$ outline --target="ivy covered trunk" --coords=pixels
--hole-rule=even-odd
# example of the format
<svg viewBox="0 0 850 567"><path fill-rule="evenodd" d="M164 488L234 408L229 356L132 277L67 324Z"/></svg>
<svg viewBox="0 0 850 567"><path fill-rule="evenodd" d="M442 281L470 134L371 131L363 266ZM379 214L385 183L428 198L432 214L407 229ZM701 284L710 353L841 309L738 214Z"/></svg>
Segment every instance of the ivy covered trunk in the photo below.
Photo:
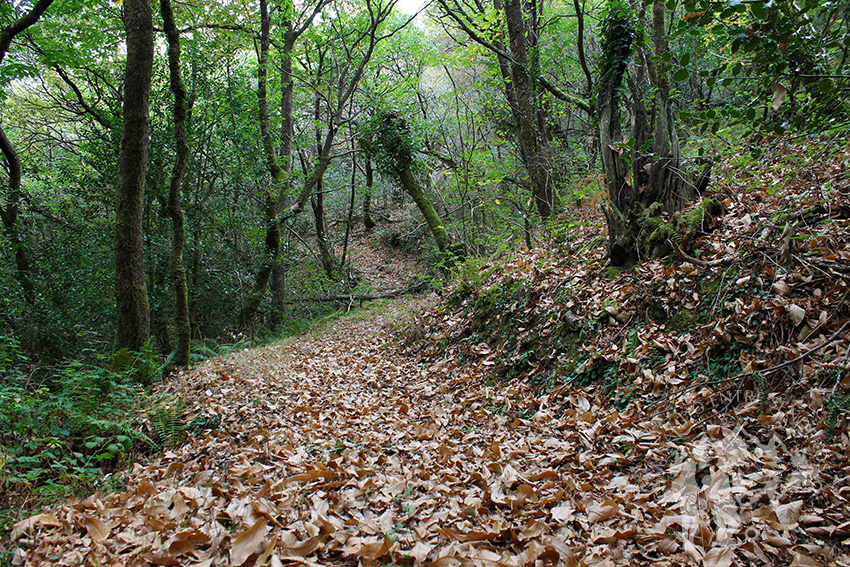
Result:
<svg viewBox="0 0 850 567"><path fill-rule="evenodd" d="M115 350L141 351L149 340L150 313L145 279L143 249L143 216L144 186L147 161L149 122L149 98L151 83L154 47L151 0L125 0L124 5L124 18L127 54L124 84L123 126L119 164L116 204L115 237L116 326Z"/></svg>
<svg viewBox="0 0 850 567"><path fill-rule="evenodd" d="M413 169L416 165L414 157L416 150L414 138L405 119L394 111L383 111L375 114L368 123L361 127L360 144L367 156L385 173L395 177L414 201L427 224L441 253L456 258L462 256L462 245L453 245L450 237L439 215L415 176Z"/></svg>
<svg viewBox="0 0 850 567"><path fill-rule="evenodd" d="M634 77L627 77L631 93L631 137L624 136L621 128L620 89L624 79L635 33L632 15L623 10L612 9L607 20L603 48L602 75L599 86L599 135L608 201L603 207L609 232L608 249L610 262L616 266L629 266L644 258L660 252L665 246L650 239L663 212L672 213L679 210L707 184L709 168L702 171L698 179L688 173L682 161L671 105L669 72L661 61L668 48L665 33L665 4L655 0L652 6L653 54L638 53L639 63ZM647 92L653 92L648 113L644 101Z"/></svg>

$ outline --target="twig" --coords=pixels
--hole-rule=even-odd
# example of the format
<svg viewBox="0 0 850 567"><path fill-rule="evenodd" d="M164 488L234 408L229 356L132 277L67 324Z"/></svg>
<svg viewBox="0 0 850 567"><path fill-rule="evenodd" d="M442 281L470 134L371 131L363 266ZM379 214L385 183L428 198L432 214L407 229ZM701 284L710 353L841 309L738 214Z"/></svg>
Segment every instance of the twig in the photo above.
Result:
<svg viewBox="0 0 850 567"><path fill-rule="evenodd" d="M711 267L735 260L738 254L736 253L709 261L702 260L691 256L684 252L678 244L671 239L667 239L668 243L673 247L677 255L683 260L702 267Z"/></svg>
<svg viewBox="0 0 850 567"><path fill-rule="evenodd" d="M801 361L805 359L823 348L832 342L841 335L850 324L850 318L844 324L827 339L823 342L800 355L792 359L763 370L753 370L742 372L731 377L707 382L698 382L685 387L675 392L675 396L667 396L647 406L647 410L660 404L671 400L697 388L705 386L719 385L734 381L749 375L758 373L767 374L772 373L783 368Z"/></svg>

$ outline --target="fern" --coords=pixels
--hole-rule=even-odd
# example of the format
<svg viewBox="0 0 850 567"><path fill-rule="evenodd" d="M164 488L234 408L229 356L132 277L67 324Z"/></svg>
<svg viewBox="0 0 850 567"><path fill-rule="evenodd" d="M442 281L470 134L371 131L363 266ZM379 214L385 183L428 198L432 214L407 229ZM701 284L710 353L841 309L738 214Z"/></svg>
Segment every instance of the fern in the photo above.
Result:
<svg viewBox="0 0 850 567"><path fill-rule="evenodd" d="M159 449L166 447L174 447L182 443L186 437L185 417L184 404L181 400L170 395L164 394L154 399L148 412L148 416L150 427L150 438L155 447Z"/></svg>
<svg viewBox="0 0 850 567"><path fill-rule="evenodd" d="M837 424L838 418L841 412L850 409L850 393L843 396L832 395L827 403L827 414L824 421L825 429L825 438L828 445L834 443L834 430Z"/></svg>

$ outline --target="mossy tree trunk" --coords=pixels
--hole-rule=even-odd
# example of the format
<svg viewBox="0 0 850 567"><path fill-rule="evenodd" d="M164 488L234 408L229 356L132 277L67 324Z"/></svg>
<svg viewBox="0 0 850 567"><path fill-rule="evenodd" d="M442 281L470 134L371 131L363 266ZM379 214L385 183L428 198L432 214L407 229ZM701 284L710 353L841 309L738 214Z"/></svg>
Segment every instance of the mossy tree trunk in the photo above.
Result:
<svg viewBox="0 0 850 567"><path fill-rule="evenodd" d="M631 137L635 140L629 148L624 145L625 137L621 129L620 90L626 71L634 36L634 26L631 16L623 12L612 12L607 21L603 50L602 75L599 84L599 135L608 201L603 207L609 233L608 243L609 261L616 266L629 266L646 257L650 252L644 239L646 232L640 220L653 204L659 203L667 213L679 210L707 183L709 168L704 169L697 179L687 173L682 162L670 98L671 85L667 68L656 63L668 50L665 34L665 4L659 0L655 0L652 6L653 54L639 53L644 63L639 67L635 77L628 77L632 95L632 120ZM649 107L653 112L649 116L643 102L647 92L653 92ZM648 81L643 77L648 70Z"/></svg>
<svg viewBox="0 0 850 567"><path fill-rule="evenodd" d="M115 350L141 351L149 339L150 315L144 268L143 213L145 176L147 161L149 122L149 104L154 48L151 0L124 0L124 19L127 55L124 81L123 126L117 186L115 232L116 331Z"/></svg>
<svg viewBox="0 0 850 567"><path fill-rule="evenodd" d="M406 121L402 116L393 111L383 111L374 114L368 123L364 125L360 138L360 144L367 156L374 159L381 171L396 178L407 193L411 196L429 228L441 254L458 257L463 255L462 246L452 246L452 242L436 210L412 171L415 166L416 144Z"/></svg>
<svg viewBox="0 0 850 567"><path fill-rule="evenodd" d="M400 182L407 193L411 196L426 222L434 238L436 244L441 253L445 254L451 251L452 242L438 214L423 190L418 181L409 168L405 168L397 172Z"/></svg>
<svg viewBox="0 0 850 567"><path fill-rule="evenodd" d="M292 72L292 53L296 42L328 0L319 0L314 7L312 13L300 27L296 29L291 16L293 12L291 1L282 11L284 18L281 24L282 40L280 47L281 94L280 103L282 124L281 129L280 154L276 156L270 127L268 97L268 57L271 44L270 33L271 22L267 0L260 0L261 29L260 48L258 67L258 99L260 130L264 155L271 178L271 185L266 191L263 211L266 228L264 243L264 260L258 271L252 289L247 295L240 314L240 322L243 328L250 327L263 299L279 260L281 244L281 231L280 206L289 186L291 166L291 154L293 134L293 100L294 84ZM274 306L282 304L282 286L275 285L272 290ZM295 205L300 210L309 195L308 191ZM280 320L280 313L272 313L272 320ZM274 281L282 281L281 277Z"/></svg>
<svg viewBox="0 0 850 567"><path fill-rule="evenodd" d="M180 43L179 32L175 24L171 0L160 0L160 7L168 44L170 86L174 96L173 118L175 131L176 153L170 180L168 207L168 214L172 223L172 244L170 254L171 285L175 298L174 322L177 339L177 346L173 366L184 367L189 365L190 356L191 329L189 316L187 284L183 259L183 250L185 242L185 225L181 202L181 190L188 152L186 128L188 109L188 92L182 77L180 67Z"/></svg>
<svg viewBox="0 0 850 567"><path fill-rule="evenodd" d="M532 186L532 193L537 210L541 217L545 219L551 216L555 207L555 170L552 163L542 112L539 87L529 74L531 63L528 50L536 50L537 30L533 29L536 18L536 3L529 3L529 21L531 29L527 30L521 0L506 0L504 4L505 21L508 32L511 59L507 66L509 70L508 76L504 76L505 62L501 66L509 94L510 104L516 124L516 131L522 159L529 174ZM496 0L495 5L498 10L501 0Z"/></svg>
<svg viewBox="0 0 850 567"><path fill-rule="evenodd" d="M445 14L474 41L495 54L504 87L504 93L512 116L521 159L528 174L535 207L542 218L551 217L557 206L557 188L561 177L555 162L556 149L550 142L550 122L543 99L544 90L557 98L578 106L584 110L589 110L587 103L554 87L541 73L538 56L542 4L538 2L524 2L520 0L492 0L492 9L504 16L504 28L494 28L490 23L485 28L480 25L483 18L490 22L490 8L483 2L467 2L459 0L438 0L439 4Z"/></svg>

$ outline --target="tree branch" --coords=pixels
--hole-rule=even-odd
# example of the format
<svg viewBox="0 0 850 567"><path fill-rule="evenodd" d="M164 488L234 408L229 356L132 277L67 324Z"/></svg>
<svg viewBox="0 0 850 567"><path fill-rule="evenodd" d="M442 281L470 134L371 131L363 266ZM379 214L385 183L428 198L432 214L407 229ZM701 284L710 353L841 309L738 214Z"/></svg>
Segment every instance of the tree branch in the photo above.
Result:
<svg viewBox="0 0 850 567"><path fill-rule="evenodd" d="M12 41L14 37L36 23L39 18L51 4L54 0L39 0L28 12L3 29L0 33L0 63L9 49Z"/></svg>
<svg viewBox="0 0 850 567"><path fill-rule="evenodd" d="M565 102L575 105L586 112L591 112L591 107L589 102L575 95L569 94L563 91L551 83L542 75L536 75L530 72L528 67L518 62L512 55L491 42L486 40L468 25L454 10L450 8L445 0L438 0L445 13L474 41L492 52L498 56L507 60L512 64L522 68L523 70L530 79L536 82L556 98Z"/></svg>

